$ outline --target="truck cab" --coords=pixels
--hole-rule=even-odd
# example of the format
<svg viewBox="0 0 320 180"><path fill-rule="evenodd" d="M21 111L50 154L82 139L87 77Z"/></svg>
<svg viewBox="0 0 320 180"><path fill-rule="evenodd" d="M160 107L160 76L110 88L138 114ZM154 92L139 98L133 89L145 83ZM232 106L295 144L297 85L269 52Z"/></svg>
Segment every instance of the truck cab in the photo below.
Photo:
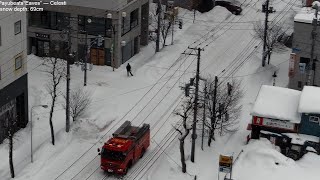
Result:
<svg viewBox="0 0 320 180"><path fill-rule="evenodd" d="M101 169L109 173L114 173L122 175L126 174L129 168L143 156L150 144L150 124L145 124L141 127L132 126L130 121L126 121L113 133L113 137L111 138L102 146L100 156L101 154L101 163L100 165ZM98 148L98 152L100 151Z"/></svg>

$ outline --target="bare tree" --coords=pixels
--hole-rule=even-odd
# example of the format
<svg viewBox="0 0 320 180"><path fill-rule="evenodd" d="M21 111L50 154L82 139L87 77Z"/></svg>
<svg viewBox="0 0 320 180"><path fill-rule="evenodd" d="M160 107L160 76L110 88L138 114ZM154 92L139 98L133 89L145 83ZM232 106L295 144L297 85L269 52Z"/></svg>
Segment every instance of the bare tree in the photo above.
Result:
<svg viewBox="0 0 320 180"><path fill-rule="evenodd" d="M9 155L9 163L11 178L13 178L15 177L13 161L13 145L14 135L17 130L17 124L18 126L16 115L15 117L15 112L13 103L9 103L11 104L7 104L12 108L8 108L4 113L2 116L3 119L1 119L5 122L4 125L5 125L4 128L5 135L6 135L8 139Z"/></svg>
<svg viewBox="0 0 320 180"><path fill-rule="evenodd" d="M91 97L91 93L88 91L86 91L82 88L79 87L74 90L71 90L70 101L70 114L73 119L73 121L76 121L77 119L85 116L90 105L92 100ZM64 109L66 109L66 107L64 104ZM65 94L64 97L65 98L66 98Z"/></svg>
<svg viewBox="0 0 320 180"><path fill-rule="evenodd" d="M9 162L11 178L14 178L15 176L13 160L13 146L14 134L16 131L17 122L17 118L15 117L14 112L13 110L8 110L5 114L5 121L7 122L7 126L6 131L8 135L8 139L9 143L8 142L9 148Z"/></svg>
<svg viewBox="0 0 320 180"><path fill-rule="evenodd" d="M182 119L182 123L183 131L178 127L174 127L176 131L178 131L180 134L179 140L180 144L180 151L182 168L182 172L185 173L186 173L186 168L185 157L184 146L185 138L189 135L190 131L192 128L192 122L189 123L188 120L189 114L190 116L190 111L192 111L193 105L193 99L188 97L183 103L180 110L175 111L175 114L181 117Z"/></svg>
<svg viewBox="0 0 320 180"><path fill-rule="evenodd" d="M279 52L283 51L285 47L282 40L281 39L284 35L288 28L285 28L285 27L278 24L270 24L268 29L267 31L266 44L267 50L266 54L268 57L268 65L270 62L272 51ZM255 37L264 41L264 23L262 22L258 22L254 24Z"/></svg>
<svg viewBox="0 0 320 180"><path fill-rule="evenodd" d="M217 88L216 99L214 99L214 80L210 79L207 82L208 91L207 98L207 104L208 110L207 117L211 120L204 125L209 128L210 132L209 133L208 144L210 147L211 139L215 140L215 130L218 129L221 135L232 132L236 131L242 107L240 101L243 96L243 91L241 87L241 81L234 80L229 83L230 84L221 82Z"/></svg>
<svg viewBox="0 0 320 180"><path fill-rule="evenodd" d="M160 31L161 37L162 47L165 47L166 45L166 40L169 33L170 35L171 29L172 31L171 25L172 27L173 20L174 18L170 15L165 15L160 21ZM156 6L155 8L150 10L149 16L150 20L150 24L149 24L151 32L153 31L157 31L158 29L157 24L158 18L157 13L160 12L156 9L158 8ZM153 38L151 39L155 40L157 39Z"/></svg>
<svg viewBox="0 0 320 180"><path fill-rule="evenodd" d="M49 121L51 132L52 144L54 145L55 143L54 130L52 121L54 109L56 104L56 101L59 95L61 95L59 90L59 86L61 82L62 82L66 75L66 61L57 57L56 55L59 54L55 50L52 57L48 57L44 58L44 60L43 64L45 68L44 72L48 74L49 80L46 85L46 88L51 97L51 106L50 110Z"/></svg>

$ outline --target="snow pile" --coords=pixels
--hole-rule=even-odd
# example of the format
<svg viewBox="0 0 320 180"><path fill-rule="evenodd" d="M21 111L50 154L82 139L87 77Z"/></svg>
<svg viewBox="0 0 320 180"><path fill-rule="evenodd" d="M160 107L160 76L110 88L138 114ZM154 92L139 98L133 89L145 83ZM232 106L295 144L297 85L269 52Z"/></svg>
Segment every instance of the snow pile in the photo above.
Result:
<svg viewBox="0 0 320 180"><path fill-rule="evenodd" d="M300 12L294 17L294 21L296 22L307 23L312 23L312 21L315 17L314 18L315 10L315 9L309 7L306 7L302 8ZM318 12L318 22L320 19L320 15Z"/></svg>
<svg viewBox="0 0 320 180"><path fill-rule="evenodd" d="M299 91L286 88L278 87L263 85L261 88L252 110L251 115L256 116L276 119L283 120L288 120L294 123L300 123L301 119L301 115L297 111L301 92Z"/></svg>
<svg viewBox="0 0 320 180"><path fill-rule="evenodd" d="M236 162L233 169L234 169L233 178L231 179L244 180L279 180L288 179L293 180L312 179L316 179L318 176L318 170L320 166L320 156L313 153L308 153L302 157L302 159L296 162L291 159L286 157L276 150L274 146L266 139L260 139L262 140L251 141L244 150L244 151Z"/></svg>
<svg viewBox="0 0 320 180"><path fill-rule="evenodd" d="M320 2L316 1L315 0L312 4L312 7L318 6L319 9L320 7Z"/></svg>
<svg viewBox="0 0 320 180"><path fill-rule="evenodd" d="M320 114L320 88L312 86L304 86L300 99L298 112L299 111L301 113L313 113Z"/></svg>
<svg viewBox="0 0 320 180"><path fill-rule="evenodd" d="M317 142L318 144L319 140L319 137L308 135L303 134L289 133L281 133L287 136L292 139L291 142L292 144L296 144L303 145L306 141Z"/></svg>

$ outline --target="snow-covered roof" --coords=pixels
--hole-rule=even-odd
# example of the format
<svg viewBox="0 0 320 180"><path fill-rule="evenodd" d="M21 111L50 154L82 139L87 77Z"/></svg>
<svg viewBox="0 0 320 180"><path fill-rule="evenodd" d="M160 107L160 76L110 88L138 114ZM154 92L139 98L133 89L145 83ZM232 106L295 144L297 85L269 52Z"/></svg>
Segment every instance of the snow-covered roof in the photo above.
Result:
<svg viewBox="0 0 320 180"><path fill-rule="evenodd" d="M294 144L302 145L307 141L309 141L319 143L320 141L319 137L308 135L303 134L289 133L281 133L289 137L290 139L291 137L291 143Z"/></svg>
<svg viewBox="0 0 320 180"><path fill-rule="evenodd" d="M304 87L301 94L299 106L298 111L301 113L311 113L320 114L320 89L319 87L309 86L304 86Z"/></svg>
<svg viewBox="0 0 320 180"><path fill-rule="evenodd" d="M301 92L296 90L285 88L273 86L263 85L260 90L255 102L252 110L251 115L256 116L276 119L289 121L293 123L300 123L301 119L301 114L297 112L298 108L299 102Z"/></svg>
<svg viewBox="0 0 320 180"><path fill-rule="evenodd" d="M266 134L270 135L274 135L279 136L281 137L283 135L276 133L272 132L263 130L260 130L260 133L268 135Z"/></svg>
<svg viewBox="0 0 320 180"><path fill-rule="evenodd" d="M316 10L310 7L304 7L304 9L303 7L299 13L295 15L294 20L296 22L308 23L312 23L312 21L315 16L314 17L315 11ZM318 20L320 20L320 13L318 13Z"/></svg>
<svg viewBox="0 0 320 180"><path fill-rule="evenodd" d="M310 152L312 152L317 153L317 152L313 147L309 146L307 146L306 150Z"/></svg>
<svg viewBox="0 0 320 180"><path fill-rule="evenodd" d="M67 5L71 5L76 6L93 8L109 10L116 10L120 9L127 4L127 0L65 0L67 4ZM49 2L51 1L49 0L43 0Z"/></svg>

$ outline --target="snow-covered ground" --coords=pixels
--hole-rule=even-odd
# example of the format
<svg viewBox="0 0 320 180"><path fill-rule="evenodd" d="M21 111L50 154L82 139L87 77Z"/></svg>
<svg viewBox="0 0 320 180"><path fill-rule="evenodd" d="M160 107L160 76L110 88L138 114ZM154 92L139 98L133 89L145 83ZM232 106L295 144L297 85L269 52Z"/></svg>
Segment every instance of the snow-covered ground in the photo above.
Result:
<svg viewBox="0 0 320 180"><path fill-rule="evenodd" d="M56 135L56 145L52 146L50 142L50 134L47 109L35 108L33 115L33 142L34 162L30 164L30 124L24 129L17 133L14 148L14 161L16 173L16 179L27 180L60 179L103 179L105 174L99 168L99 157L96 150L125 120L130 120L135 126L150 122L151 128L152 143L146 154L129 172L125 179L148 179L152 180L173 179L193 179L196 174L198 180L218 179L218 160L219 154L232 154L236 156L244 149L235 166L233 179L256 179L265 180L283 178L285 174L292 170L297 176L303 174L316 177L316 165L320 162L318 157L312 154L307 155L297 163L293 162L280 154L265 140L252 142L248 146L244 146L245 138L249 133L245 128L250 119L250 110L260 88L262 84L273 85L273 71L277 71L276 85L284 87L288 84L287 72L290 49L284 52L272 54L271 64L261 68L261 42L253 37L253 22L264 21L264 14L260 12L262 2L255 0L241 0L243 11L241 16L235 16L222 7L215 7L212 11L203 14L197 13L195 24L193 22L193 12L180 10L180 18L184 20L183 30L176 28L174 44L166 47L154 55L154 43L142 48L141 52L130 60L133 70L134 77L126 77L125 64L114 72L110 67L94 66L92 71L88 71L88 86L84 88L92 93L93 102L88 117L72 123L72 129L70 133L65 133L65 112L62 107L63 99L58 99L59 103L54 112L54 127ZM240 120L239 129L236 133L217 138L210 148L205 146L203 152L200 148L200 139L197 140L195 163L190 163L190 137L186 143L187 169L189 173L181 174L180 159L176 132L172 129L172 125L179 121L178 117L172 114L173 110L178 107L183 95L179 87L183 85L194 75L196 64L196 56L181 55L182 51L189 53L188 46L205 48L201 55L201 76L219 76L219 81L228 81L234 78L241 79L245 93L242 103L243 111ZM45 84L48 78L41 70L41 59L32 55L28 57L29 79L29 107L40 104L49 104L49 96L45 89ZM298 0L292 1L275 0L271 2L278 12L270 15L270 21L278 22L288 26L293 24L293 18ZM10 179L7 144L3 143L0 147L0 180ZM72 66L71 75L71 84L73 88L83 85L83 73L79 67ZM61 87L60 91L65 92L65 82ZM274 165L274 161L278 161L280 165ZM268 166L264 166L265 160Z"/></svg>

